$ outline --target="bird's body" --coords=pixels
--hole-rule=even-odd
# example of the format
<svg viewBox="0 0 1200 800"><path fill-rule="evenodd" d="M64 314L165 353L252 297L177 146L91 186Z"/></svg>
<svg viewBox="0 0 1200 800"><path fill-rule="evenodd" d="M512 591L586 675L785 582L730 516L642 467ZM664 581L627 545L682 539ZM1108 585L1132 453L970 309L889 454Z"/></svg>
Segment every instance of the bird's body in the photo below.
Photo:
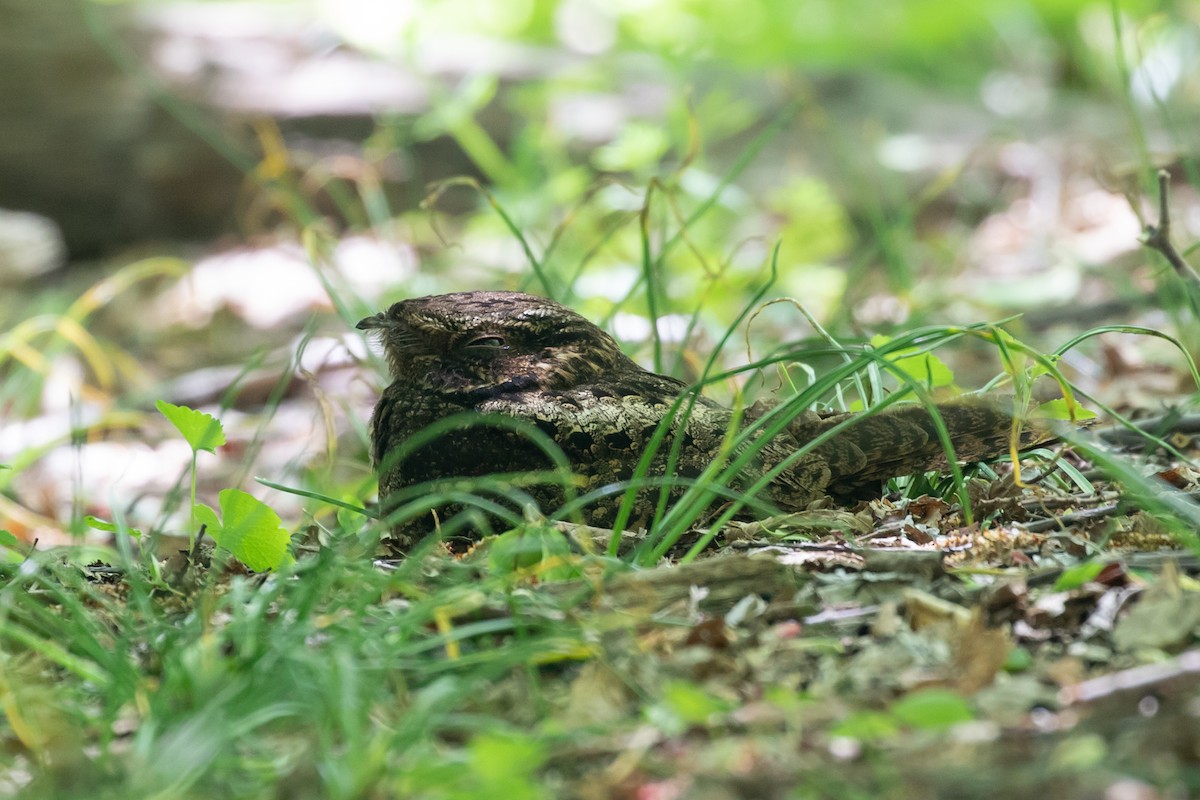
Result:
<svg viewBox="0 0 1200 800"><path fill-rule="evenodd" d="M379 332L393 379L378 401L372 419L372 460L379 472L381 501L386 511L405 488L429 480L551 469L553 461L519 426L486 423L453 425L415 449L413 438L440 420L470 412L495 420L517 420L544 432L562 451L581 483L578 494L613 486L613 491L584 508L584 518L594 525L611 526L622 496L619 485L632 479L660 424L676 408L671 428L641 474L652 479L696 478L716 459L727 461L738 452L721 448L734 419L733 411L700 395L675 404L688 387L674 379L646 371L624 355L612 337L576 313L550 300L515 292L466 292L405 300L361 321L357 327ZM732 488L747 488L767 471L792 459L770 482L764 500L777 507L796 511L826 493L846 495L891 476L945 465L945 455L927 410L909 405L861 419L810 452L795 458L799 448L845 418L802 415L771 439L739 471ZM1006 451L1012 418L989 403L955 401L938 407L961 459L974 460ZM522 489L548 513L555 511L565 498L561 484L550 481ZM647 523L660 493L647 488L637 496L632 524ZM755 408L739 423L744 426L764 410Z"/></svg>

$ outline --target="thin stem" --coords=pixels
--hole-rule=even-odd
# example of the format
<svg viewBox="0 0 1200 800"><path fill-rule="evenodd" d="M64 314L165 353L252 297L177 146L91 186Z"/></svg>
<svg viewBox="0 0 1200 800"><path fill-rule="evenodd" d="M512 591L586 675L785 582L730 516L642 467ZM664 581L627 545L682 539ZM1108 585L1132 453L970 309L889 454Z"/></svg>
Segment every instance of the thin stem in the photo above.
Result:
<svg viewBox="0 0 1200 800"><path fill-rule="evenodd" d="M196 489L197 459L198 453L194 448L192 451L191 470L190 493L190 519L188 531L189 541L189 552L194 546L196 539Z"/></svg>
<svg viewBox="0 0 1200 800"><path fill-rule="evenodd" d="M1191 282L1193 286L1200 286L1200 276L1182 257L1170 241L1169 184L1169 173L1165 170L1159 170L1157 174L1159 194L1159 220L1157 225L1146 224L1141 241L1145 246L1158 252L1164 257L1180 277Z"/></svg>

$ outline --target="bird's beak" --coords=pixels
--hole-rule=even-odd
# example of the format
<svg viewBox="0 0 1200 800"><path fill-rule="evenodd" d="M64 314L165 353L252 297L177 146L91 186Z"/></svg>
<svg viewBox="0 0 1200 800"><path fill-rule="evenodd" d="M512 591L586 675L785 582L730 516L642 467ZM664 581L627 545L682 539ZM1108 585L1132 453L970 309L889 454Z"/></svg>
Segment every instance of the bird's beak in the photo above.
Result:
<svg viewBox="0 0 1200 800"><path fill-rule="evenodd" d="M356 328L360 330L370 330L393 327L394 322L387 316L386 312L381 312L364 318L356 324Z"/></svg>

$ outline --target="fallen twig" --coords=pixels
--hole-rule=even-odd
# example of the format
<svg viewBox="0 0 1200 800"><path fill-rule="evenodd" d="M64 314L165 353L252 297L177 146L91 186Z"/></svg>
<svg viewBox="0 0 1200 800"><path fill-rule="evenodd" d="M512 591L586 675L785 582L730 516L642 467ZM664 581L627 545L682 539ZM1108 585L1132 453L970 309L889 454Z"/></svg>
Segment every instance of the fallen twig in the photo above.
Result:
<svg viewBox="0 0 1200 800"><path fill-rule="evenodd" d="M1192 684L1200 673L1200 650L1192 650L1181 654L1170 661L1131 668L1065 687L1059 693L1060 703L1065 706L1094 702L1114 695L1134 692L1143 693L1185 676Z"/></svg>
<svg viewBox="0 0 1200 800"><path fill-rule="evenodd" d="M1119 502L1066 514L1060 517L1053 517L1026 523L1017 524L1022 530L1033 533L1039 533L1054 530L1066 530L1069 526L1080 523L1093 521L1137 510L1134 506Z"/></svg>
<svg viewBox="0 0 1200 800"><path fill-rule="evenodd" d="M1115 444L1128 448L1136 446L1144 446L1147 441L1143 432L1151 433L1160 437L1165 434L1178 433L1189 435L1200 434L1200 414L1182 414L1176 409L1163 414L1134 421L1135 430L1123 426L1111 427L1093 431L1097 436L1108 443Z"/></svg>

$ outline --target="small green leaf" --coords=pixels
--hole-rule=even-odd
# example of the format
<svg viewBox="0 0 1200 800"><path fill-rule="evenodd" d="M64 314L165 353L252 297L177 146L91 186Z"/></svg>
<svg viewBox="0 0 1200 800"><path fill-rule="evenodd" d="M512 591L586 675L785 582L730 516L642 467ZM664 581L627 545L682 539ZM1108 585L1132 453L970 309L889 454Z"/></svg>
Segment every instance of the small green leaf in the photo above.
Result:
<svg viewBox="0 0 1200 800"><path fill-rule="evenodd" d="M1083 407L1076 402L1069 405L1065 398L1060 398L1041 404L1035 410L1034 415L1039 418L1057 420L1080 421L1098 418L1096 413ZM1072 418L1072 409L1075 414Z"/></svg>
<svg viewBox="0 0 1200 800"><path fill-rule="evenodd" d="M219 496L222 518L218 521L211 508L198 504L195 511L197 520L208 526L208 532L220 547L228 550L247 566L256 571L274 570L291 560L287 550L291 535L283 526L279 517L271 508L247 493L236 489L224 489Z"/></svg>
<svg viewBox="0 0 1200 800"><path fill-rule="evenodd" d="M899 728L894 718L884 713L873 711L863 711L849 715L830 730L830 735L845 737L863 741L878 741L894 736L899 732Z"/></svg>
<svg viewBox="0 0 1200 800"><path fill-rule="evenodd" d="M142 531L126 526L120 526L114 523L106 521L92 515L85 516L85 523L90 527L95 529L112 533L120 533L129 535L137 538L142 536Z"/></svg>
<svg viewBox="0 0 1200 800"><path fill-rule="evenodd" d="M931 353L919 351L915 348L909 348L888 355L887 359L911 378L927 388L932 389L954 386L954 377L952 370L940 359ZM876 335L871 340L871 344L878 348L890 341L890 337Z"/></svg>
<svg viewBox="0 0 1200 800"><path fill-rule="evenodd" d="M206 413L183 406L175 405L159 399L155 404L159 411L177 428L194 451L206 451L215 453L216 448L224 445L226 441L221 423L214 417Z"/></svg>
<svg viewBox="0 0 1200 800"><path fill-rule="evenodd" d="M914 728L929 729L941 729L972 720L974 716L969 706L961 696L953 692L941 689L927 689L910 693L893 704L890 709L892 715L901 722Z"/></svg>
<svg viewBox="0 0 1200 800"><path fill-rule="evenodd" d="M672 681L665 686L663 692L663 703L678 719L689 725L709 725L713 718L728 714L734 707L729 701L711 694L698 684L682 681Z"/></svg>
<svg viewBox="0 0 1200 800"><path fill-rule="evenodd" d="M0 529L0 547L5 547L14 548L19 545L19 541L16 536L7 530Z"/></svg>
<svg viewBox="0 0 1200 800"><path fill-rule="evenodd" d="M1078 588L1091 581L1105 568L1106 564L1102 561L1090 561L1066 568L1054 583L1054 591L1067 591Z"/></svg>
<svg viewBox="0 0 1200 800"><path fill-rule="evenodd" d="M1024 672L1033 666L1033 658L1029 650L1022 647L1013 647L1009 652L1005 662L1002 667L1005 672L1012 673Z"/></svg>
<svg viewBox="0 0 1200 800"><path fill-rule="evenodd" d="M484 784L494 788L502 786L511 791L534 779L537 771L547 759L544 745L514 733L495 733L485 732L472 739L468 748L470 769ZM507 791L498 796L514 796Z"/></svg>
<svg viewBox="0 0 1200 800"><path fill-rule="evenodd" d="M1048 763L1055 769L1077 773L1102 769L1110 758L1110 747L1104 737L1097 734L1076 734L1061 741L1048 754Z"/></svg>
<svg viewBox="0 0 1200 800"><path fill-rule="evenodd" d="M367 518L364 514L352 510L344 507L337 507L336 517L340 530L346 533L354 533L361 530Z"/></svg>
<svg viewBox="0 0 1200 800"><path fill-rule="evenodd" d="M625 172L648 168L657 164L669 146L667 136L660 125L636 121L625 124L616 139L594 151L592 161L599 169L610 172Z"/></svg>
<svg viewBox="0 0 1200 800"><path fill-rule="evenodd" d="M541 580L564 580L578 577L578 571L574 565L574 559L569 542L564 534L552 528L536 524L527 524L499 536L491 543L488 553L489 569L506 575L519 571L534 571Z"/></svg>
<svg viewBox="0 0 1200 800"><path fill-rule="evenodd" d="M219 532L221 528L221 523L214 510L205 504L197 503L193 509L196 521L199 525L204 527L209 535L216 539L214 532ZM194 535L199 531L195 531L190 534Z"/></svg>

